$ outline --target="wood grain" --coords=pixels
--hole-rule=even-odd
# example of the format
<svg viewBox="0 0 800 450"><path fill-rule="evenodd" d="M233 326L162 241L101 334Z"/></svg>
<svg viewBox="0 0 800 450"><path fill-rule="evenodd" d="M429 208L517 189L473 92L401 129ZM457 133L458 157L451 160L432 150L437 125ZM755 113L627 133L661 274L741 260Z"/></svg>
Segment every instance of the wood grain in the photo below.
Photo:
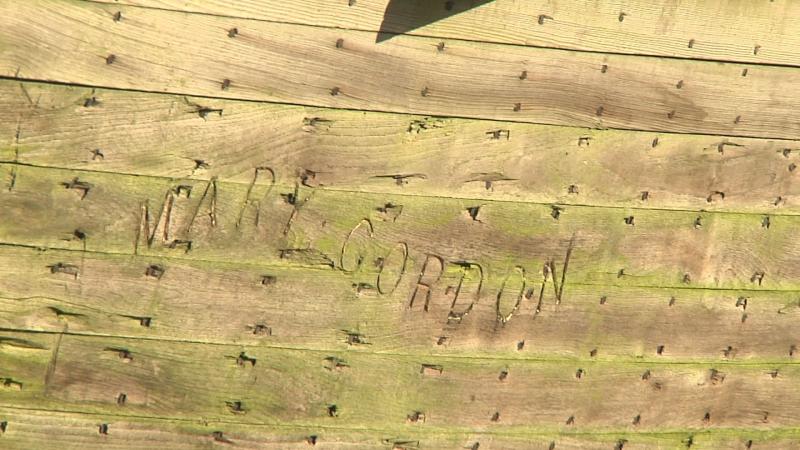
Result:
<svg viewBox="0 0 800 450"><path fill-rule="evenodd" d="M278 184L289 185L299 181L332 189L548 203L679 209L796 214L800 208L796 166L800 142L712 136L607 130L375 113L86 88L0 80L0 138L0 159L33 165L173 178L212 179L250 183L256 167L270 167ZM200 116L198 107L224 111L223 115ZM90 107L82 106L93 97L100 104ZM420 175L396 180L389 176ZM725 198L712 195L723 191Z"/></svg>
<svg viewBox="0 0 800 450"><path fill-rule="evenodd" d="M526 273L522 298L520 280L488 277L477 293L475 281L464 281L455 309L453 287L460 281L457 273L446 274L428 290L418 288L416 271L391 292L378 292L373 278L333 271L201 262L51 250L45 251L6 246L0 248L0 311L0 328L73 333L184 341L338 351L352 349L413 355L478 356L485 358L626 361L650 362L655 365L691 361L727 363L733 362L786 364L795 361L800 334L794 325L800 311L796 292L759 293L735 291L639 288L568 284L559 301L551 279L544 283L540 273ZM80 267L78 278L51 270L60 263ZM157 281L145 274L154 262L166 269ZM456 321L450 312L465 310L471 302L470 313Z"/></svg>
<svg viewBox="0 0 800 450"><path fill-rule="evenodd" d="M543 434L463 432L439 433L427 431L424 427L399 427L395 429L363 430L329 426L323 428L307 427L245 425L229 421L184 421L154 418L136 418L104 414L100 415L42 411L26 409L13 409L0 407L0 419L6 423L6 430L0 437L5 448L13 450L28 450L32 444L38 449L87 449L91 450L120 449L150 450L155 446L179 450L190 449L207 449L211 447L253 449L275 448L286 449L353 449L376 448L396 450L470 448L477 442L480 449L503 450L529 449L546 450L555 442L557 449L578 450L606 450L624 441L624 448L647 450L684 447L691 436L693 448L710 449L740 449L752 440L752 448L790 449L798 443L797 433L790 430L748 430L745 437L740 437L732 430L718 430L710 429L690 434L678 432L649 433L621 430L617 433L606 435L567 432ZM99 424L108 424L108 435L98 434ZM310 436L316 436L314 447L308 444Z"/></svg>
<svg viewBox="0 0 800 450"><path fill-rule="evenodd" d="M748 366L690 364L650 367L646 364L523 361L435 358L436 369L422 366L432 361L416 356L361 354L355 351L333 353L185 343L52 334L4 332L0 357L6 382L0 392L5 407L27 407L34 404L39 408L136 417L160 417L187 420L200 417L218 421L322 427L329 425L369 429L422 427L435 431L447 427L454 431L553 433L562 430L626 430L639 415L635 430L644 432L662 429L681 430L688 434L710 428L780 429L794 426L798 369L798 365Z"/></svg>
<svg viewBox="0 0 800 450"><path fill-rule="evenodd" d="M568 281L621 286L701 287L759 290L798 289L797 242L792 238L797 216L763 217L758 215L652 210L631 210L582 206L560 206L334 191L316 187L276 185L255 176L251 185L198 180L180 180L13 165L15 174L13 189L0 193L0 205L8 219L0 224L0 242L44 247L219 261L235 261L335 269L375 275L381 270L380 258L408 254L407 272L420 269L428 254L465 268L490 277L503 277L517 266L531 273L541 273L545 264L559 276L569 253Z"/></svg>
<svg viewBox="0 0 800 450"><path fill-rule="evenodd" d="M470 42L450 42L441 47L438 39L403 36L376 45L375 33L312 27L65 0L35 0L21 4L4 2L0 25L0 75L77 84L332 107L493 119L602 128L616 128L796 139L800 130L800 73L787 67L749 67L748 75L742 77L743 65L564 51ZM113 20L119 10L128 20ZM218 111L205 111L208 116L218 115Z"/></svg>
<svg viewBox="0 0 800 450"><path fill-rule="evenodd" d="M359 0L355 3L318 0L300 0L289 4L276 0L244 0L231 4L222 0L98 0L105 3L132 5L328 27L392 32L451 39L458 39L603 52L748 62L800 66L800 38L791 31L800 18L800 7L793 1L746 2L693 0L678 2L671 0L536 2L521 0L496 0L469 12L470 1L454 1L448 14L444 2L406 1L393 6L394 14L385 17L389 0ZM434 20L441 19L419 28L419 24Z"/></svg>

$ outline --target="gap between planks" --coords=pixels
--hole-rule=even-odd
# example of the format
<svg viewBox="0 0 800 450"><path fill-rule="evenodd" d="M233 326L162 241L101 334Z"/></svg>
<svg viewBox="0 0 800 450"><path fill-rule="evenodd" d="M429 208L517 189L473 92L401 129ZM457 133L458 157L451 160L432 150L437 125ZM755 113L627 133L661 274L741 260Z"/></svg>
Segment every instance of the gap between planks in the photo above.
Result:
<svg viewBox="0 0 800 450"><path fill-rule="evenodd" d="M0 241L0 247L21 248L42 251L54 250L60 252L72 252L80 254L87 254L117 257L146 258L150 259L157 258L161 260L185 262L200 264L221 264L238 267L273 268L299 270L313 270L321 272L339 271L342 269L333 269L312 265L304 265L300 263L294 263L285 265L264 263L258 264L249 262L206 259L196 258L184 258L176 256L158 255L139 255L128 252L116 252L55 247L51 247ZM592 283L570 281L569 285L596 287L615 287L635 289L674 290L723 292L774 293L787 293L800 292L800 289L739 288L677 285L664 286L648 285Z"/></svg>
<svg viewBox="0 0 800 450"><path fill-rule="evenodd" d="M685 61L694 61L712 63L720 63L744 65L758 67L800 68L800 64L775 62L751 61L744 59L701 57L703 56L688 57L654 53L642 53L606 50L595 50L574 46L559 46L524 43L526 44L500 40L490 40L472 39L462 36L458 37L445 35L420 33L414 29L404 32L381 31L372 27L358 27L336 26L263 18L262 17L224 14L198 10L178 9L165 7L142 5L125 0L114 0L114 2L99 0L77 0L84 2L106 6L110 4L120 5L130 8L196 15L228 19L237 19L285 25L292 25L320 29L363 32L388 34L394 36L405 36L417 38L444 39L454 42L463 42L514 47L555 50L567 52L646 58L654 58ZM452 16L441 19L446 20Z"/></svg>
<svg viewBox="0 0 800 450"><path fill-rule="evenodd" d="M763 211L755 212L718 209L709 210L701 209L673 208L663 208L634 206L599 205L588 203L542 202L504 199L500 198L490 199L478 197L456 196L448 196L428 194L390 192L386 190L361 190L334 188L315 186L314 190L346 194L365 194L388 195L399 197L427 199L462 200L517 205L531 205L549 207L570 207L591 209L632 211L691 213L714 215L724 215L760 217L765 216L795 218L800 217L800 212L794 213L767 212ZM19 162L12 160L0 160L0 165L14 166L48 170L89 173L112 176L122 176L158 180L167 180L173 182L187 179L201 181L209 181L209 179L197 177L173 177L127 172L92 170L83 168L79 169ZM220 180L216 183L222 185L229 184L234 185L247 186L247 183L230 180ZM274 188L291 190L294 186L275 184Z"/></svg>
<svg viewBox="0 0 800 450"><path fill-rule="evenodd" d="M701 429L687 428L683 430L677 429L671 429L667 431L632 431L628 428L616 430L572 431L565 431L561 429L554 429L550 431L535 431L523 432L512 430L493 431L485 429L478 430L471 428L467 429L452 427L440 428L416 428L413 432L425 435L449 434L456 435L463 434L491 436L530 437L557 436L561 437L600 436L617 437L621 435L643 437L671 437L680 438L690 434L694 437L701 436L718 436L718 437L766 434L771 436L800 435L800 427L783 427L767 429L751 428L727 428ZM44 413L68 414L97 417L112 417L122 419L133 419L164 422L183 423L194 424L198 421L194 419L163 416L129 415L112 413L99 413L79 410L61 409L47 409L2 405L0 410L24 411ZM393 432L397 430L366 427L354 427L312 424L291 424L256 422L245 422L233 420L215 419L211 423L220 424L290 429L311 429L379 433Z"/></svg>
<svg viewBox="0 0 800 450"><path fill-rule="evenodd" d="M425 358L430 361L451 359L466 361L501 361L531 363L587 363L591 365L599 365L608 364L617 367L621 364L639 366L658 366L705 367L709 366L771 368L778 366L800 366L800 361L783 360L769 361L701 360L670 360L648 359L636 357L626 358L594 358L522 357L516 358L492 356L471 356L463 354L456 354L402 353L390 351L350 350L336 350L294 346L283 346L271 344L244 344L235 342L207 341L161 337L131 336L125 335L38 330L11 328L0 328L0 333L12 333L42 335L53 335L82 337L97 340L110 338L134 341L228 347L234 346L238 348L248 349L270 349L303 353L313 353L328 354L332 352L356 353L360 355L414 358ZM35 296L33 298L44 298Z"/></svg>
<svg viewBox="0 0 800 450"><path fill-rule="evenodd" d="M765 69L766 77L744 81L737 66L681 60L629 58L607 76L599 74L603 56L575 53L571 56L551 50L465 43L446 61L429 52L436 42L426 38L410 38L376 49L374 32L344 32L363 52L334 53L332 42L340 32L327 29L306 34L301 41L281 40L297 33L296 26L252 21L253 33L233 42L201 24L229 28L230 19L139 9L142 21L129 20L130 28L110 25L115 6L88 2L36 0L7 19L10 26L20 21L26 25L7 35L10 50L2 54L5 76L19 77L21 70L32 70L30 78L47 79L163 91L185 92L186 75L194 79L190 89L216 96L243 97L290 103L313 103L335 107L425 112L446 116L459 103L464 116L502 118L533 123L582 124L591 128L618 128L692 132L699 129L711 134L736 132L737 136L796 137L796 124L791 114L799 100L792 94L799 72L782 68ZM686 72L697 75L699 92L665 95ZM238 65L225 64L207 55L229 51L231 45L250 58ZM536 68L535 76L514 87L503 81L522 68ZM399 73L408 79L389 84L362 83L365 78L395 77ZM553 79L574 86L576 91L553 90L549 96L539 95L554 84ZM171 52L162 42L172 39L180 40L185 46L183 53ZM381 61L392 63L404 58L409 62L407 71L392 71ZM284 51L291 42L310 57L298 60ZM235 93L218 94L223 79L234 79ZM98 55L106 54L109 45L116 45L115 59L99 61ZM30 59L55 58L50 66L32 66ZM187 40L175 28L194 28L193 40ZM420 97L413 91L423 86L432 88L434 94ZM549 65L528 66L531 58L548 60ZM476 71L475 57L492 62ZM641 87L635 93L624 88L626 80ZM461 76L466 84L448 84L445 80ZM281 51L260 42L274 38ZM286 70L302 73L301 79L286 76ZM254 65L260 59L270 60L271 66ZM61 28L52 35L45 33L49 27ZM737 98L730 97L730 89L739 89ZM128 65L123 55L134 52ZM95 59L107 69L94 68ZM37 11L60 10L39 16ZM166 68L163 59L172 59ZM50 38L50 45L40 44Z"/></svg>

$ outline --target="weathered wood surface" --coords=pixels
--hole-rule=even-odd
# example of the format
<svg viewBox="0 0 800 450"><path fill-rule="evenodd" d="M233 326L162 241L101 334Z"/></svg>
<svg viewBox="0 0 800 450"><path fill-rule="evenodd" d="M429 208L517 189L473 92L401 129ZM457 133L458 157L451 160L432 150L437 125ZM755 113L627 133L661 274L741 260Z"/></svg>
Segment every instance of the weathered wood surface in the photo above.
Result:
<svg viewBox="0 0 800 450"><path fill-rule="evenodd" d="M0 160L35 165L175 178L211 179L250 183L256 167L270 167L277 183L289 186L305 175L306 183L334 189L436 196L495 199L545 203L761 212L767 214L796 214L800 208L796 167L800 141L606 130L373 113L51 85L0 81L0 101L7 107L0 109ZM201 113L205 109L224 111L222 115ZM392 176L415 175L398 181ZM84 106L93 97L98 104Z"/></svg>
<svg viewBox="0 0 800 450"><path fill-rule="evenodd" d="M10 182L0 196L0 204L7 220L0 224L4 243L154 256L160 255L205 260L299 265L378 274L385 258L393 254L391 269L396 273L420 269L427 256L470 268L486 277L505 276L517 266L527 273L541 273L545 265L560 278L574 282L644 286L701 287L749 289L798 289L798 242L792 238L798 216L773 217L749 214L603 208L588 206L557 207L548 205L334 191L317 187L272 185L270 176L255 170L251 184L170 179L0 164ZM568 256L567 273L563 268Z"/></svg>
<svg viewBox="0 0 800 450"><path fill-rule="evenodd" d="M34 0L27 2L3 2L0 6L0 75L99 86L357 109L483 118L539 123L796 139L800 130L800 73L791 68L589 53L461 41L441 43L439 39L405 36L376 44L376 33L323 28L65 0ZM114 20L118 11L127 19Z"/></svg>
<svg viewBox="0 0 800 450"><path fill-rule="evenodd" d="M653 1L545 3L499 0L462 13L468 2L404 2L382 23L387 0L325 2L124 0L0 1L0 449L290 448L477 449L792 449L800 445L797 422L800 330L797 158L800 137L798 5L788 2ZM461 14L418 28L446 10Z"/></svg>
<svg viewBox="0 0 800 450"><path fill-rule="evenodd" d="M289 4L276 0L244 0L231 4L223 0L97 0L104 3L133 5L182 11L349 29L403 33L433 37L614 53L637 54L799 66L800 62L800 37L792 30L800 18L800 8L796 2L783 0L745 2L694 0L678 2L671 0L536 2L521 0L496 0L469 12L472 1L458 0L453 2L416 0L393 3L392 14L385 15L389 0L358 0L354 2L331 2L323 0L300 0Z"/></svg>
<svg viewBox="0 0 800 450"><path fill-rule="evenodd" d="M201 262L51 250L46 251L6 246L0 248L0 311L0 328L141 338L287 348L398 354L571 361L637 361L658 366L678 362L786 364L795 362L800 333L795 325L800 312L796 293L640 288L569 284L559 303L551 279L544 284L540 274L526 274L524 291L533 290L531 297L521 296L522 280L490 277L483 284L478 298L476 280L464 280L455 308L453 287L458 285L460 273L446 274L428 290L417 286L418 270L391 291L378 292L375 280L336 271ZM78 277L52 271L59 263L80 269ZM154 262L166 270L159 279L145 275ZM470 312L456 321L451 312Z"/></svg>
<svg viewBox="0 0 800 450"><path fill-rule="evenodd" d="M645 364L483 360L387 355L329 352L80 336L58 333L3 333L0 354L4 382L0 394L5 406L25 407L36 404L39 408L138 417L160 416L190 420L200 416L210 420L323 427L327 424L371 429L407 427L481 431L547 433L573 429L642 430L702 430L708 427L766 429L792 428L800 395L795 389L800 371L799 365L711 365L689 364L655 367Z"/></svg>
<svg viewBox="0 0 800 450"><path fill-rule="evenodd" d="M478 443L480 449L515 450L522 448L545 450L552 448L574 450L608 450L623 441L625 449L646 450L660 450L666 448L684 448L691 438L693 449L741 449L751 442L752 449L788 449L797 444L799 435L793 430L775 431L748 429L744 437L740 437L737 430L706 430L687 433L676 432L651 433L622 430L616 434L600 435L561 432L548 434L510 433L501 434L472 431L444 433L431 432L424 427L408 426L382 430L362 430L331 426L319 427L263 426L206 420L185 421L153 418L133 418L107 414L101 415L45 412L36 410L0 408L0 419L6 423L6 430L2 436L4 448L13 450L48 449L123 449L150 450L155 447L177 449L239 448L244 449L362 449L413 450L421 448L439 450L468 449ZM99 434L99 426L107 424L109 434Z"/></svg>

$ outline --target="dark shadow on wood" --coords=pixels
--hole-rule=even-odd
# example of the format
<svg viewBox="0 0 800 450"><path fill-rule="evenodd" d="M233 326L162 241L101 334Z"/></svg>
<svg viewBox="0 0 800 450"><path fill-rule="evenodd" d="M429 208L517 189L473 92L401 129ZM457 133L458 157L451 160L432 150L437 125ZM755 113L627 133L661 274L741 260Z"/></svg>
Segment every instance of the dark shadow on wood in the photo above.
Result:
<svg viewBox="0 0 800 450"><path fill-rule="evenodd" d="M376 41L378 43L385 41L399 34L403 34L438 21L493 1L492 0L391 0L386 10Z"/></svg>

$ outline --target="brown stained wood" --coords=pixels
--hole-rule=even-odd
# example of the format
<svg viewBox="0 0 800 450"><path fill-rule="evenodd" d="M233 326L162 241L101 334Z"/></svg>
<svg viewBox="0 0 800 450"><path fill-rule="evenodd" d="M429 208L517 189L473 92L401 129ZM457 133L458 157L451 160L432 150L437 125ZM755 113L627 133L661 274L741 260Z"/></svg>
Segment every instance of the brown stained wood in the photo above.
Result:
<svg viewBox="0 0 800 450"><path fill-rule="evenodd" d="M431 285L427 311L424 307L427 290L417 287L420 269L414 266L391 294L377 291L375 276L328 271L233 264L220 264L51 250L46 251L0 246L0 311L0 328L134 337L139 338L346 351L389 352L421 356L429 354L479 356L484 358L586 360L594 349L599 355L594 359L649 362L658 365L690 361L729 363L789 363L797 359L789 351L800 339L795 323L800 313L796 292L779 293L678 289L651 289L568 284L559 302L551 279L543 284L542 273L526 273L523 280L489 275L478 294L475 280L463 280L456 307L452 308L460 273L449 273ZM78 279L48 269L58 263L71 263L81 267ZM156 261L166 271L157 281L144 273ZM450 313L463 311L471 303L470 313L456 321ZM268 286L262 282L265 276L273 280Z"/></svg>
<svg viewBox="0 0 800 450"><path fill-rule="evenodd" d="M761 290L797 289L797 246L791 233L798 219L792 216L775 217L767 228L761 215L623 209L576 206L566 207L528 204L334 191L297 185L293 187L256 183L250 185L197 180L175 180L94 172L37 168L17 165L14 189L0 194L0 204L9 220L0 223L0 241L11 244L216 261L264 263L379 273L379 258L407 253L418 268L429 254L477 272L505 274L516 265L533 274L552 261L559 275L569 252L568 277L569 282L639 286L706 287ZM57 266L50 270L75 278L79 268ZM147 273L157 280L163 271L156 267ZM387 205L403 206L401 214L394 208L387 214Z"/></svg>
<svg viewBox="0 0 800 450"><path fill-rule="evenodd" d="M0 18L0 75L108 87L345 108L469 117L553 124L781 138L797 138L800 127L800 75L790 68L764 67L746 77L741 77L742 65L574 52L470 42L452 43L440 52L438 39L403 36L376 45L375 33L321 28L63 0L38 0L4 5ZM210 120L224 112L200 107L196 113ZM117 23L112 17L119 11L128 19ZM675 87L680 79L688 83L682 90ZM89 101L87 107L102 107L102 103ZM337 49L339 38L349 45ZM525 81L518 78L522 71L528 72ZM224 80L231 80L227 89L222 89ZM110 54L116 55L112 64L107 63ZM613 70L600 71L604 64Z"/></svg>
<svg viewBox="0 0 800 450"><path fill-rule="evenodd" d="M694 0L681 2L670 0L645 1L557 2L546 3L521 0L497 0L468 12L473 3L467 0L430 2L418 1L394 2L393 15L385 17L389 0L359 0L355 2L330 2L323 0L300 0L289 4L276 0L245 0L231 4L223 0L123 0L98 0L105 3L132 5L330 27L376 31L382 29L392 32L444 38L494 42L541 47L551 47L613 53L641 54L674 57L789 65L800 65L800 38L790 30L800 18L800 8L792 1L757 1L751 2ZM442 18L431 24L426 23L435 18Z"/></svg>
<svg viewBox="0 0 800 450"><path fill-rule="evenodd" d="M571 204L764 212L768 214L796 214L798 207L797 173L788 169L800 153L798 141L605 130L372 113L73 87L1 81L0 101L8 107L0 109L0 159L35 165L167 177L252 182L256 167L270 167L261 174L287 186L299 181L307 185L346 190ZM225 111L222 116L202 118L197 112L198 106ZM81 107L88 97L98 99L100 107ZM725 192L725 199L709 199L713 192ZM10 184L11 169L5 168L7 174L0 183ZM389 175L417 174L421 176L395 179Z"/></svg>
<svg viewBox="0 0 800 450"><path fill-rule="evenodd" d="M41 408L69 411L78 409L87 413L171 418L189 420L199 416L216 421L230 420L238 423L377 428L409 426L492 432L552 433L561 430L627 429L635 415L642 417L636 431L676 430L685 432L733 428L780 431L793 425L798 366L746 366L690 364L651 368L646 364L498 361L445 358L434 359L444 368L439 376L422 374L420 356L365 355L355 351L337 353L230 346L49 334L3 333L4 337L27 340L45 348L32 350L3 344L0 353L4 373L21 383L22 389L0 389L0 397L6 407L25 407L35 403ZM347 368L330 371L325 360L334 355L347 362ZM243 352L258 363L239 365L235 358ZM408 414L423 413L425 419L409 425ZM127 402L120 406L117 400L120 392L127 394ZM580 378L574 376L578 367L586 371ZM778 368L780 374L774 378L769 371ZM120 348L128 352L128 358L120 357ZM491 420L495 412L501 412L500 420ZM502 371L508 372L504 380L497 377ZM111 424L104 434L114 435Z"/></svg>

